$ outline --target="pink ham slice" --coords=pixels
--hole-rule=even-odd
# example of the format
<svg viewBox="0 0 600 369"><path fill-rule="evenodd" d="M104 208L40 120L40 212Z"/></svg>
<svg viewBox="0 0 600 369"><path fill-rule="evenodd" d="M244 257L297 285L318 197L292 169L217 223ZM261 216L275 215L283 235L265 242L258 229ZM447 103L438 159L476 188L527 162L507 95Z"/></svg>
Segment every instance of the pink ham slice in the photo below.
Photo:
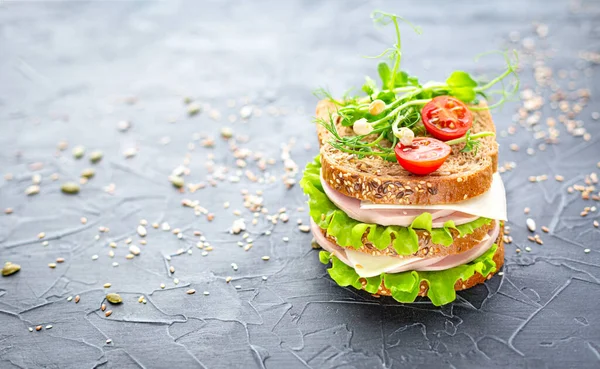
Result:
<svg viewBox="0 0 600 369"><path fill-rule="evenodd" d="M436 271L449 269L453 267L467 263L477 258L483 254L492 246L499 234L499 224L497 223L495 228L486 235L482 241L476 246L463 253L453 255L431 258L408 257L404 258L397 258L397 263L393 266L387 268L382 272L389 273L398 273L411 270L422 271ZM348 257L346 249L328 240L323 234L320 229L315 223L311 221L312 232L318 244L324 249L330 252L347 265L355 267ZM372 277L380 274L381 272L374 272L355 268L356 272L362 277ZM371 256L374 258L392 258L389 256ZM353 253L358 251L349 251Z"/></svg>
<svg viewBox="0 0 600 369"><path fill-rule="evenodd" d="M433 228L441 228L446 221L453 220L456 225L464 224L478 219L478 217L460 212L449 210L432 210L408 209L404 210L386 209L360 209L360 200L344 195L332 189L321 176L321 183L326 194L331 201L339 208L352 218L360 222L376 224L387 226L390 225L403 226L408 227L416 217L426 211L432 214L433 222Z"/></svg>

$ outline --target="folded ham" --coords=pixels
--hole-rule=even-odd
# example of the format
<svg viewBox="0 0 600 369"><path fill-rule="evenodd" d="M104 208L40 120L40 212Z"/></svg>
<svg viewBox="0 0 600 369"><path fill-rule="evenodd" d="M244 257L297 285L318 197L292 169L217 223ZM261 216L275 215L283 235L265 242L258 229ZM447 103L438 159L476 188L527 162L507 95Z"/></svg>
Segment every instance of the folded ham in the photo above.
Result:
<svg viewBox="0 0 600 369"><path fill-rule="evenodd" d="M318 244L325 250L330 252L343 262L348 265L354 268L359 276L364 278L373 277L385 273L398 273L411 270L422 271L431 271L444 270L470 262L485 253L494 243L498 236L500 228L499 222L496 222L496 226L480 241L478 245L462 253L445 256L425 258L417 257L401 258L390 256L375 256L348 248L343 248L327 239L322 232L318 225L311 221L312 232Z"/></svg>
<svg viewBox="0 0 600 369"><path fill-rule="evenodd" d="M405 209L401 210L395 209L361 209L360 205L361 201L355 198L344 195L330 187L321 176L321 183L326 194L331 201L339 208L352 218L358 221L365 223L377 224L385 226L393 225L406 227L410 225L415 218L426 211L431 213L433 219L432 228L441 228L446 221L453 220L456 226L476 220L480 217L456 211L443 209L441 210Z"/></svg>

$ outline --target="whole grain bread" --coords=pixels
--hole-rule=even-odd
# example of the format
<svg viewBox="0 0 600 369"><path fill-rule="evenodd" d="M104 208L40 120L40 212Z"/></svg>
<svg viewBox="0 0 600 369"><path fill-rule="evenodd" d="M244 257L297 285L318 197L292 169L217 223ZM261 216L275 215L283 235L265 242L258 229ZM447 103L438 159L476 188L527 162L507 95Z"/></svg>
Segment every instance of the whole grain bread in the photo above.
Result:
<svg viewBox="0 0 600 369"><path fill-rule="evenodd" d="M369 232L368 228L362 236L363 246L355 250L361 252L367 253L374 256L389 256L401 258L407 258L415 256L426 258L452 255L464 252L478 245L485 236L487 234L494 229L497 221L492 221L488 224L480 227L474 230L474 232L463 237L459 237L458 231L451 229L450 231L453 237L453 242L450 246L446 246L438 244L434 244L431 240L430 234L425 230L415 230L417 234L419 242L419 250L413 254L407 255L398 255L391 243L387 248L380 250L374 247L367 237ZM321 229L321 231L327 238L330 241L337 244L335 237L328 235L325 230Z"/></svg>
<svg viewBox="0 0 600 369"><path fill-rule="evenodd" d="M323 126L317 124L323 177L332 188L348 196L376 203L425 205L455 203L483 194L491 187L492 177L497 167L498 144L493 136L482 138L478 151L465 153L460 152L464 145L454 145L451 155L437 171L425 176L414 175L403 168L396 162L387 161L377 156L369 156L360 158L353 154L343 152L330 145L331 135ZM472 128L472 133L487 131L495 132L495 126L488 110L473 112L474 122ZM326 99L317 104L316 115L318 119L328 119L336 110L336 105ZM344 127L339 122L336 126L341 137L355 135L351 127ZM390 142L385 140L382 144L390 146ZM486 106L483 101L479 106Z"/></svg>
<svg viewBox="0 0 600 369"><path fill-rule="evenodd" d="M456 291L464 290L485 282L487 280L492 278L492 276L500 270L504 263L503 225L496 241L497 249L493 257L493 260L496 265L496 270L485 277L481 274L477 272L470 278L464 281L459 279L455 284L454 287ZM378 291L375 295L376 296L380 295L391 296L391 291L385 287L383 281ZM419 296L427 296L428 286L426 281L422 281L420 287ZM366 280L362 279L360 281L364 288L366 284Z"/></svg>

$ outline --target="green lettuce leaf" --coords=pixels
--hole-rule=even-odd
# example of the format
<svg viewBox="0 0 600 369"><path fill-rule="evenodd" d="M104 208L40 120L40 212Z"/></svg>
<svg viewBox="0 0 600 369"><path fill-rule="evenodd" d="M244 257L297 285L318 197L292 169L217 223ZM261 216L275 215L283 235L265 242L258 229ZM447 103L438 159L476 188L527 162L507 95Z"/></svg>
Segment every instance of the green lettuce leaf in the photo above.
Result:
<svg viewBox="0 0 600 369"><path fill-rule="evenodd" d="M444 223L444 228L432 228L432 217L430 213L424 213L417 217L409 227L393 226L383 226L375 224L362 223L350 217L329 200L323 189L320 179L320 171L321 165L319 155L312 162L308 163L300 184L304 191L309 197L309 213L314 222L321 228L326 230L328 234L336 238L338 244L343 247L359 248L363 246L362 237L366 230L369 230L367 238L377 249L382 250L386 248L391 244L399 255L408 255L413 254L419 249L418 238L415 229L427 230L431 235L433 243L449 246L454 242L450 229L456 229L461 237L472 233L481 226L489 224L492 220L487 218L479 218L472 222L457 226L451 221Z"/></svg>
<svg viewBox="0 0 600 369"><path fill-rule="evenodd" d="M486 277L497 270L493 257L498 247L495 243L491 248L478 258L468 263L445 270L424 272L412 271L391 274L385 273L377 277L365 278L367 285L363 288L370 293L376 293L382 280L386 288L390 289L393 299L403 303L412 303L417 298L421 282L426 281L429 285L427 296L436 307L456 300L455 284L459 279L466 280L473 276L476 272ZM326 270L333 280L341 286L352 286L358 289L362 288L361 279L353 268L343 263L335 256L325 251L321 251L319 257L322 262L330 260L333 266Z"/></svg>

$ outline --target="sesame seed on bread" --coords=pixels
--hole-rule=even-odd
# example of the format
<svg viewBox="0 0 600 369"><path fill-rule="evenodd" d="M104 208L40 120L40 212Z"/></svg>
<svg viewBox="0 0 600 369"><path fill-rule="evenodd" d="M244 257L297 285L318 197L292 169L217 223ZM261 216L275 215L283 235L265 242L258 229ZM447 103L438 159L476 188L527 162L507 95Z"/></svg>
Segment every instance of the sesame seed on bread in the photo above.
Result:
<svg viewBox="0 0 600 369"><path fill-rule="evenodd" d="M353 154L343 152L330 145L331 134L321 125L317 125L323 177L331 187L345 195L374 203L426 205L454 203L481 195L490 189L492 182L492 176L497 167L498 144L493 136L481 138L481 143L477 152L461 153L462 144L453 146L451 155L437 171L425 176L414 175L403 168L396 162L387 161L377 156L368 156L360 158ZM487 131L495 132L495 128L490 112L486 110L473 112L472 134ZM318 119L329 119L330 115L336 111L336 106L331 101L323 100L317 104L316 115ZM345 127L338 123L336 126L341 137L355 135L351 127ZM486 107L485 102L480 102L479 107ZM389 141L382 144L392 145Z"/></svg>

